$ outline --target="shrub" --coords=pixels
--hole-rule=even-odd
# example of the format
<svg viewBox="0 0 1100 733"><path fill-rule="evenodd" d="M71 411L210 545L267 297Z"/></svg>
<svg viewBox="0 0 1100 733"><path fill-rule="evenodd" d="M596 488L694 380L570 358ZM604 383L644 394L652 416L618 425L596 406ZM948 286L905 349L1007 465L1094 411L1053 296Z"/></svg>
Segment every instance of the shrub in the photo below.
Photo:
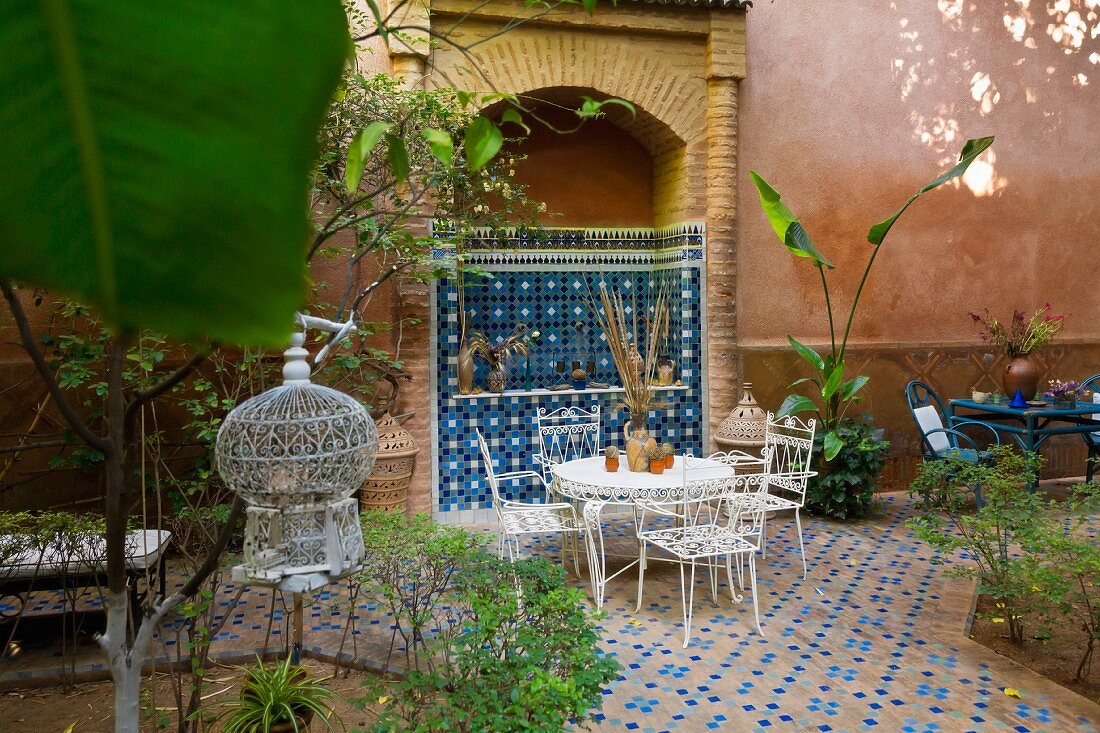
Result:
<svg viewBox="0 0 1100 733"><path fill-rule="evenodd" d="M1087 536L1087 526L1100 504L1100 485L1084 484L1062 508L1069 511L1065 522L1049 520L1038 523L1036 529L1025 542L1025 580L1030 587L1032 602L1040 617L1051 623L1072 624L1083 634L1082 654L1075 672L1075 679L1082 682L1089 674L1096 643L1100 636L1100 547Z"/></svg>
<svg viewBox="0 0 1100 733"><path fill-rule="evenodd" d="M871 508L874 490L874 479L881 471L890 445L888 441L875 439L872 427L865 423L853 420L844 420L834 431L845 443L823 471L820 462L816 468L821 473L809 481L807 499L807 506L812 513L836 519L858 519L864 517ZM822 456L825 431L819 431L815 436L815 455Z"/></svg>
<svg viewBox="0 0 1100 733"><path fill-rule="evenodd" d="M910 523L919 538L927 542L939 552L949 554L964 553L975 565L956 568L950 572L959 575L976 575L982 590L1003 606L1011 637L1017 643L1023 640L1022 610L1031 590L1026 578L1028 560L1020 555L1020 548L1032 539L1046 517L1047 506L1036 494L1028 492L1027 487L1038 470L1039 460L1035 455L1024 456L1003 445L993 450L994 464L988 465L974 464L958 458L926 462L920 468L911 490L919 499L923 515ZM978 492L984 497L982 507L971 513L967 508L970 494Z"/></svg>
<svg viewBox="0 0 1100 733"><path fill-rule="evenodd" d="M363 522L368 534L368 581L387 599L406 640L412 642L413 669L405 679L371 681L359 705L388 701L373 731L560 731L571 721L581 722L602 703L602 688L617 675L618 663L599 654L595 616L585 610L582 591L566 586L564 570L543 559L502 562L482 549L476 539L462 530L439 527L423 516L405 524L403 518L370 516Z"/></svg>

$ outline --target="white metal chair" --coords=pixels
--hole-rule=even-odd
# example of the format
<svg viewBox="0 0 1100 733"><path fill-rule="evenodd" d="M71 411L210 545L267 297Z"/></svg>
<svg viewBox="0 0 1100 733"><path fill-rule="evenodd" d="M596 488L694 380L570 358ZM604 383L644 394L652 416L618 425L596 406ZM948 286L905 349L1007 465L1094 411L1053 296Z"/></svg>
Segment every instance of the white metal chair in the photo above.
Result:
<svg viewBox="0 0 1100 733"><path fill-rule="evenodd" d="M600 404L594 403L590 411L577 407L565 407L550 411L541 407L537 409L538 450L533 457L548 485L552 482L551 466L574 459L597 456L600 452L601 416Z"/></svg>
<svg viewBox="0 0 1100 733"><path fill-rule="evenodd" d="M818 473L811 470L814 437L816 422L813 418L803 421L794 415L776 419L770 411L767 416L765 443L763 451L764 473L767 477L766 492L760 496L766 512L793 511L796 524L803 567L803 579L808 575L800 513L804 505L809 479ZM759 544L762 553L766 558L767 520L766 517Z"/></svg>
<svg viewBox="0 0 1100 733"><path fill-rule="evenodd" d="M546 485L540 473L533 471L522 471L497 474L494 469L493 460L486 441L480 430L476 430L477 438L499 524L498 556L503 559L507 545L509 559L513 561L520 555L520 535L548 533L563 533L563 556L567 547L571 547L575 571L579 571L576 542L564 542L565 536L572 535L575 540L582 528L572 503L541 503L512 501L501 496L500 482L527 480L537 482L541 488L543 497L548 495Z"/></svg>
<svg viewBox="0 0 1100 733"><path fill-rule="evenodd" d="M717 604L718 568L724 564L732 601L743 602L743 593L739 594L733 581L732 560L737 557L738 579L741 590L745 590L744 563L748 565L756 629L761 635L755 566L755 557L763 530L763 503L759 497L767 486L767 476L761 473L719 478L692 479L692 470L714 464L687 456L683 460L683 490L662 495L654 495L639 501L637 522L640 551L637 611L641 609L646 565L647 559L647 547L651 545L670 554L679 565L684 629L684 647L689 646L692 623L696 566L708 570L712 599Z"/></svg>

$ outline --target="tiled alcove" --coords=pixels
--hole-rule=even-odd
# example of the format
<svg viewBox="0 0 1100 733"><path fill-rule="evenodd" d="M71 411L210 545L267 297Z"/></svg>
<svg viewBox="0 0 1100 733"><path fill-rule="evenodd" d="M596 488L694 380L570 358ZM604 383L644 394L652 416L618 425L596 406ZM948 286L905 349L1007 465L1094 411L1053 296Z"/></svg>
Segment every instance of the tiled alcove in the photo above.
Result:
<svg viewBox="0 0 1100 733"><path fill-rule="evenodd" d="M532 470L530 457L537 443L536 409L572 405L589 407L598 400L604 410L602 443L621 445L626 412L614 413L617 395L612 391L548 393L544 388L569 379L555 370L557 361L570 361L580 353L597 364L592 381L619 384L604 338L589 309L601 286L617 289L631 306L644 313L657 289L666 288L671 296L669 352L682 385L662 392L667 407L651 411L651 428L659 440L671 442L679 450L701 454L704 444L704 311L703 226L696 224L664 229L608 230L552 230L537 237L517 232L502 240L498 233L465 243L465 260L487 272L487 276L465 286L465 307L469 315L468 329L483 331L492 341L505 336L521 321L542 334L531 356L532 392L525 391L525 359L517 359L511 364L508 391L500 394L458 395L455 364L459 342L458 295L454 280L436 281L432 296L433 509L439 521L465 522L489 520L490 496L476 448L475 427L485 434L498 461L497 471ZM474 383L485 386L486 367L479 363ZM435 254L439 259L454 256L454 250L442 245ZM576 323L584 324L582 344L578 347Z"/></svg>

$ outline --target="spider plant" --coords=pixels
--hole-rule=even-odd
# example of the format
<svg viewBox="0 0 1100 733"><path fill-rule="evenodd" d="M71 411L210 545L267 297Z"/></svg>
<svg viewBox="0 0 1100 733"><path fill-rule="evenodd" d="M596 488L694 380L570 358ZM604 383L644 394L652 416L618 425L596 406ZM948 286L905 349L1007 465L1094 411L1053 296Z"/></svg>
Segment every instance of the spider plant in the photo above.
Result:
<svg viewBox="0 0 1100 733"><path fill-rule="evenodd" d="M224 721L222 733L270 733L274 730L302 731L308 729L308 718L318 717L329 730L333 730L329 715L330 711L325 702L336 697L333 691L309 679L302 667L291 664L290 658L271 668L265 668L258 657L256 666L245 668L246 679L242 684L239 698L223 703L224 711L217 717Z"/></svg>

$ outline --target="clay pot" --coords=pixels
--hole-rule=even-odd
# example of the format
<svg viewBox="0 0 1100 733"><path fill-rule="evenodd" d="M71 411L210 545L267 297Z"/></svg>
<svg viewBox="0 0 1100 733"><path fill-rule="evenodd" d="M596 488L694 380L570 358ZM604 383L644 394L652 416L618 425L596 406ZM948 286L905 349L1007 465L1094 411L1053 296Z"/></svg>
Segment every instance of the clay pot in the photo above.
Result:
<svg viewBox="0 0 1100 733"><path fill-rule="evenodd" d="M1039 364L1031 359L1029 355L1014 356L1006 365L1002 377L1002 383L1004 390L1004 394L1011 398L1018 389L1023 395L1025 400L1033 400L1037 392L1041 373Z"/></svg>
<svg viewBox="0 0 1100 733"><path fill-rule="evenodd" d="M495 368L488 373L487 380L487 388L489 392L502 393L505 391L506 379L506 375L503 369L499 368Z"/></svg>
<svg viewBox="0 0 1100 733"><path fill-rule="evenodd" d="M669 454L663 457L664 464L664 468L669 470L673 469L675 457L674 454Z"/></svg>
<svg viewBox="0 0 1100 733"><path fill-rule="evenodd" d="M362 508L404 513L406 509L408 488L410 484L416 457L420 449L412 436L387 411L376 423L379 435L379 446L373 470L364 483L360 494Z"/></svg>
<svg viewBox="0 0 1100 733"><path fill-rule="evenodd" d="M464 338L460 344L457 357L457 366L458 388L459 393L463 395L471 394L473 390L474 370L474 361L472 353L467 342Z"/></svg>
<svg viewBox="0 0 1100 733"><path fill-rule="evenodd" d="M665 467L665 461L663 457L658 459L651 459L649 468L651 473L658 475L663 474Z"/></svg>
<svg viewBox="0 0 1100 733"><path fill-rule="evenodd" d="M642 472L649 470L649 452L657 446L654 438L650 437L644 419L632 414L632 419L624 425L625 447L629 471Z"/></svg>
<svg viewBox="0 0 1100 733"><path fill-rule="evenodd" d="M605 459L605 470L608 472L617 472L620 462L618 458L613 459Z"/></svg>

